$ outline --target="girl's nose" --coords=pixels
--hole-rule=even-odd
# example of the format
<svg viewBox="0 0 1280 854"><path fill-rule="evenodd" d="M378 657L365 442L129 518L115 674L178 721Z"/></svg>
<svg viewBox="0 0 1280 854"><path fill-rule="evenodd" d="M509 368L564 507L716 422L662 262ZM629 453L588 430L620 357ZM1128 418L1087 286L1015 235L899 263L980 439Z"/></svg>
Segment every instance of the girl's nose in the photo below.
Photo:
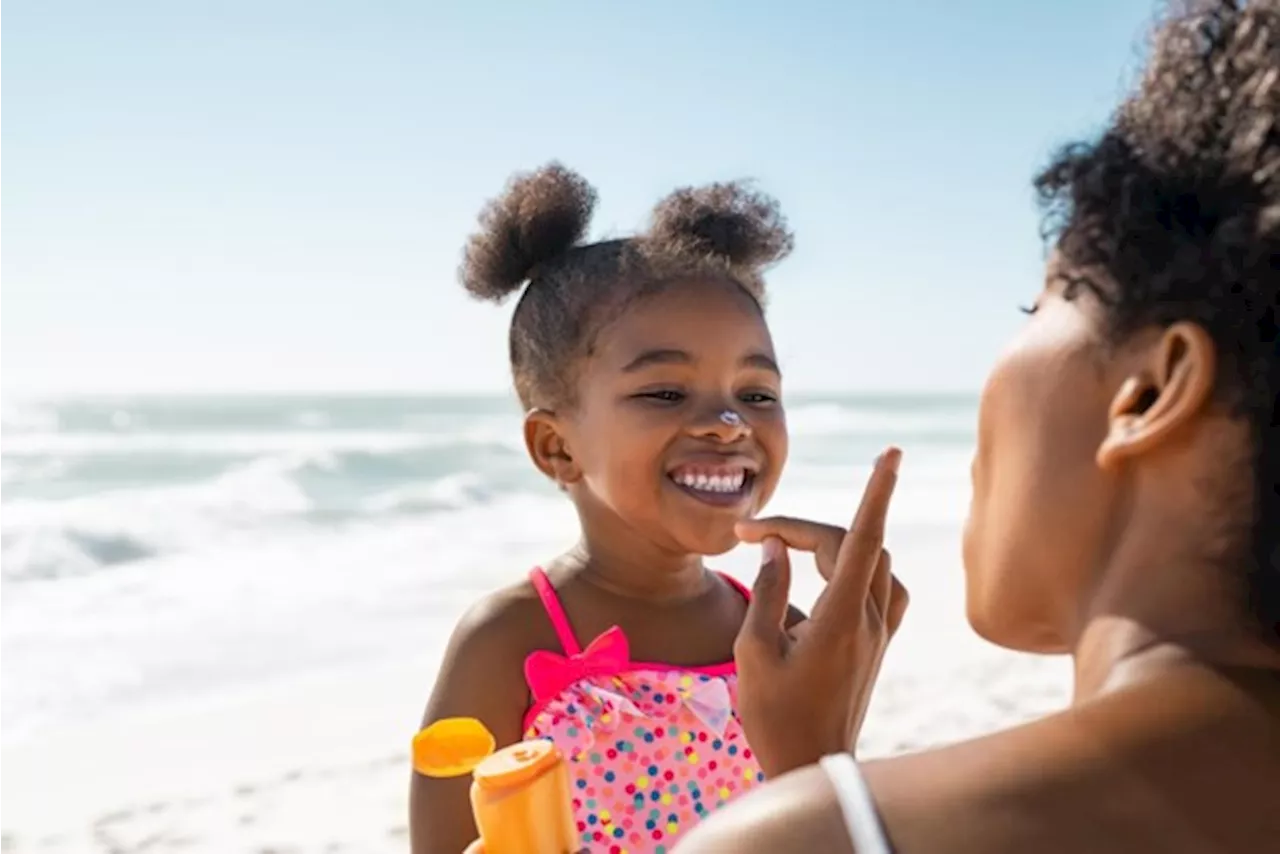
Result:
<svg viewBox="0 0 1280 854"><path fill-rule="evenodd" d="M727 443L735 441L751 433L751 428L745 416L730 407L719 406L710 408L700 415L694 426L694 434Z"/></svg>

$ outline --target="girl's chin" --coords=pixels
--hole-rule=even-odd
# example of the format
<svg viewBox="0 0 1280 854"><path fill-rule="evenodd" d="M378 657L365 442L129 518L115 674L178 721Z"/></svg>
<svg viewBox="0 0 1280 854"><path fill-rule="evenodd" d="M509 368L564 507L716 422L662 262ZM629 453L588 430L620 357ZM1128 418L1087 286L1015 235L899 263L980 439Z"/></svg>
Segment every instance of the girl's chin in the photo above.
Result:
<svg viewBox="0 0 1280 854"><path fill-rule="evenodd" d="M741 542L730 527L722 537L700 537L698 542L691 550L694 554L699 554L705 557L716 557L730 552Z"/></svg>

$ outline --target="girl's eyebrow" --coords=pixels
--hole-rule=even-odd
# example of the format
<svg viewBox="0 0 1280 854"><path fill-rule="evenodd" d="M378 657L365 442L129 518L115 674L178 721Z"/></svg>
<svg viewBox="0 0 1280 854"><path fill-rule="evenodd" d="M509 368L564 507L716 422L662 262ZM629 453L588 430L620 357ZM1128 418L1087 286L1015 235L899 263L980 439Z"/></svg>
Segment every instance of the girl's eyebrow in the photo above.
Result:
<svg viewBox="0 0 1280 854"><path fill-rule="evenodd" d="M683 350L666 348L668 349L655 349L644 351L629 362L622 369L622 373L633 373L654 365L684 364L683 365L693 364L696 360L691 354ZM781 371L775 360L767 354L756 351L745 356L739 361L742 366L766 370L781 377Z"/></svg>
<svg viewBox="0 0 1280 854"><path fill-rule="evenodd" d="M781 371L775 359L762 352L753 352L742 359L740 364L745 367L750 367L765 370L781 377Z"/></svg>

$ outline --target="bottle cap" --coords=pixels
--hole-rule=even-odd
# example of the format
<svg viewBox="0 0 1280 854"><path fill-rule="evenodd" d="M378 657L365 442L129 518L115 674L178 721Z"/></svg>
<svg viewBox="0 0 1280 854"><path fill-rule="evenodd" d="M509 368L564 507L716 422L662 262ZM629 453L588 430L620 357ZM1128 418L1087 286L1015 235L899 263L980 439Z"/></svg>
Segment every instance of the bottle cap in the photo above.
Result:
<svg viewBox="0 0 1280 854"><path fill-rule="evenodd" d="M495 748L495 739L479 720L472 718L446 718L435 722L421 731L414 737L412 747L413 767L419 774L436 778L446 778L462 776L472 772L484 759L492 754Z"/></svg>
<svg viewBox="0 0 1280 854"><path fill-rule="evenodd" d="M561 755L552 742L543 738L521 742L494 753L483 760L475 767L474 776L476 783L486 789L508 788L524 784L541 775L561 761Z"/></svg>

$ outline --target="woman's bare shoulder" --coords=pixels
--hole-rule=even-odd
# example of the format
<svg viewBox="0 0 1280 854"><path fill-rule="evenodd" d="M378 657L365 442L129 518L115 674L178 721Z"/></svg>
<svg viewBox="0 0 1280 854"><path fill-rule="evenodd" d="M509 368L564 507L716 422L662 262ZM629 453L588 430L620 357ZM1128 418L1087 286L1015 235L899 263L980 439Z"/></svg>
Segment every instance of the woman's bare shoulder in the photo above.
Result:
<svg viewBox="0 0 1280 854"><path fill-rule="evenodd" d="M834 789L823 769L815 765L786 774L755 790L699 825L684 838L675 851L680 854L760 854L786 851L821 852L825 854L855 854Z"/></svg>
<svg viewBox="0 0 1280 854"><path fill-rule="evenodd" d="M895 848L901 854L919 851L1130 851L1135 850L1247 852L1261 850L1280 836L1280 812L1274 809L1275 793L1280 790L1280 673L1240 673L1189 667L1185 672L1115 692L1097 700L1024 725L945 748L867 764L863 771Z"/></svg>
<svg viewBox="0 0 1280 854"><path fill-rule="evenodd" d="M1208 671L1120 692L1099 701L981 738L914 754L863 763L861 769L892 847L896 854L982 852L1121 852L1137 850L1250 852L1264 849L1280 836L1280 811L1274 810L1275 792L1280 791L1280 678L1264 675L1243 677ZM844 854L853 850L835 791L824 770L815 766L778 778L689 835L690 852L803 850Z"/></svg>
<svg viewBox="0 0 1280 854"><path fill-rule="evenodd" d="M1050 737L1060 724L1043 721L1027 727L948 747L859 764L881 826L895 854L1010 851L1039 850L1000 842L1015 839L1018 822L996 814L999 809L1016 818L1019 809L1000 804L1014 791L1018 801L1035 800L1045 780L1022 767L1032 757L1019 741L1031 746L1035 738ZM830 854L863 854L855 850L835 785L824 768L813 765L776 778L696 828L678 849L681 854L720 854L725 851L752 854L788 850Z"/></svg>

